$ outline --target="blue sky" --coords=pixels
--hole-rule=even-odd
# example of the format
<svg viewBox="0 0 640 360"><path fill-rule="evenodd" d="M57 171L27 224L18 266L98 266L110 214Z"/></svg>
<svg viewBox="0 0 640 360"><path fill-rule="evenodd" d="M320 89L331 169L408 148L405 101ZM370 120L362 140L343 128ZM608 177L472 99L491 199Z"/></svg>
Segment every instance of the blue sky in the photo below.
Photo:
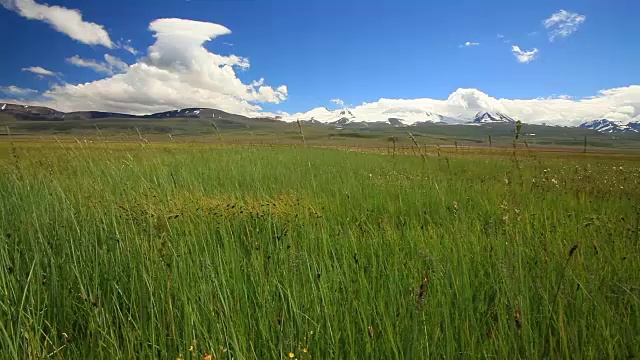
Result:
<svg viewBox="0 0 640 360"><path fill-rule="evenodd" d="M241 100L259 106L263 111L296 113L320 106L336 106L329 101L336 97L353 106L383 98L398 99L432 98L444 100L459 88L478 89L494 98L529 99L567 95L577 99L597 95L600 90L640 85L640 45L636 21L640 10L640 2L628 0L520 1L507 0L411 1L363 1L359 0L297 1L290 0L272 1L245 0L107 1L50 0L42 11L49 12L55 6L80 11L83 22L103 26L113 46L73 38L73 29L62 31L32 15L21 13L21 9L46 4L37 0L0 0L0 40L4 49L0 62L0 84L5 90L4 99L12 95L8 88L34 89L20 94L21 100L44 101L42 94L52 87L74 86L110 77L125 70L114 66L98 71L72 63L69 59L73 57L105 64L105 53L132 65L138 63L156 41L149 25L157 19L176 18L221 24L232 32L227 35L216 34L204 46L208 52L225 56L235 55L248 58L251 67L233 65L236 77L246 85L261 78L273 91L286 84L286 95L253 95ZM56 95L54 103L64 107L88 106L109 107L113 105L98 103L76 88L69 88ZM554 27L545 28L544 20L562 10L579 18L569 32L550 41L550 32L567 19L557 22ZM537 50L527 62L520 62L513 52L514 45L526 52ZM55 72L55 76L40 76L22 69L36 66ZM139 52L136 56L123 48L127 43ZM127 110L127 105L118 104L113 110ZM143 111L145 107L131 106L133 112ZM74 96L83 98L75 104Z"/></svg>

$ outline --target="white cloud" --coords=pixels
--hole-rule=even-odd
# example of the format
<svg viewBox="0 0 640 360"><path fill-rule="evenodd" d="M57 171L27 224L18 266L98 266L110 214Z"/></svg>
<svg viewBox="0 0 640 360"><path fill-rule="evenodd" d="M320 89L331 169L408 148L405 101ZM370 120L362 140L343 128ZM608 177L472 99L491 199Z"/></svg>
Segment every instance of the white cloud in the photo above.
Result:
<svg viewBox="0 0 640 360"><path fill-rule="evenodd" d="M471 119L479 112L500 112L527 123L575 126L587 121L605 118L624 122L640 118L640 84L631 86L604 90L599 92L596 96L573 100L565 95L551 98L525 99L497 99L475 89L458 89L445 100L427 98L411 99L388 99L382 98L375 102L365 103L350 109L359 121L385 121L391 117L402 118L408 123L434 118L433 113L448 117L464 119ZM308 119L307 114L321 112L319 107L307 113L287 114L281 114L285 120Z"/></svg>
<svg viewBox="0 0 640 360"><path fill-rule="evenodd" d="M115 46L115 47L123 49L134 55L138 55L138 51L131 45L131 40L124 40L122 39L116 43Z"/></svg>
<svg viewBox="0 0 640 360"><path fill-rule="evenodd" d="M468 41L463 44L459 46L461 47L459 48L466 47L478 46L481 44L477 42L470 42Z"/></svg>
<svg viewBox="0 0 640 360"><path fill-rule="evenodd" d="M90 68L97 72L112 75L113 71L110 65L104 62L100 62L90 59L84 59L76 55L65 60L69 63L80 67L85 67Z"/></svg>
<svg viewBox="0 0 640 360"><path fill-rule="evenodd" d="M99 73L102 73L110 75L123 72L129 67L129 65L117 57L105 53L104 57L105 61L98 61L91 59L85 59L80 57L76 55L70 58L67 58L66 61L74 65L81 67L85 67L90 68Z"/></svg>
<svg viewBox="0 0 640 360"><path fill-rule="evenodd" d="M178 19L160 19L152 22L149 29L155 33L156 42L149 48L146 56L142 57L134 64L126 68L124 63L119 64L125 72L97 81L75 85L71 84L55 85L42 95L49 100L40 101L40 105L52 107L62 111L85 109L139 114L156 112L188 107L211 107L238 114L257 115L260 109L259 102L279 103L287 98L288 90L284 84L276 88L264 85L264 79L245 85L236 75L236 69L245 69L251 66L248 59L234 55L224 56L212 53L203 47L202 43L230 33L230 29L218 24ZM106 63L115 70L119 63L113 59L105 57Z"/></svg>
<svg viewBox="0 0 640 360"><path fill-rule="evenodd" d="M497 38L501 40L502 40L503 43L510 43L511 41L511 40L504 38L506 37L502 34L497 34Z"/></svg>
<svg viewBox="0 0 640 360"><path fill-rule="evenodd" d="M580 25L586 21L586 16L564 10L560 10L543 21L544 26L549 32L549 40L553 42L558 37L565 37L570 35L576 31Z"/></svg>
<svg viewBox="0 0 640 360"><path fill-rule="evenodd" d="M519 46L515 45L513 46L512 47L512 51L514 55L518 60L519 62L524 63L528 63L532 61L536 58L536 54L539 52L537 48L535 48L529 51L525 51L521 50Z"/></svg>
<svg viewBox="0 0 640 360"><path fill-rule="evenodd" d="M37 90L26 88L22 88L12 85L8 86L0 86L0 93L3 93L13 97L22 98L24 97L39 92Z"/></svg>
<svg viewBox="0 0 640 360"><path fill-rule="evenodd" d="M23 68L22 71L28 71L38 75L45 76L57 76L57 73L54 72L43 68L38 66L34 67L31 67Z"/></svg>
<svg viewBox="0 0 640 360"><path fill-rule="evenodd" d="M107 32L102 25L84 21L81 12L76 9L70 9L58 6L51 6L44 4L39 4L32 0L0 0L0 5L19 14L27 19L38 20L48 23L56 30L67 35L73 39L89 45L102 45L113 49L113 44Z"/></svg>
<svg viewBox="0 0 640 360"><path fill-rule="evenodd" d="M344 106L344 101L338 98L334 98L336 99L331 99L330 102L336 105L340 106Z"/></svg>
<svg viewBox="0 0 640 360"><path fill-rule="evenodd" d="M134 55L137 55L138 53L138 51L136 49L129 45L122 45L122 48L127 51Z"/></svg>
<svg viewBox="0 0 640 360"><path fill-rule="evenodd" d="M106 62L111 68L114 72L124 72L129 66L128 64L117 57L107 54L105 54L104 57Z"/></svg>

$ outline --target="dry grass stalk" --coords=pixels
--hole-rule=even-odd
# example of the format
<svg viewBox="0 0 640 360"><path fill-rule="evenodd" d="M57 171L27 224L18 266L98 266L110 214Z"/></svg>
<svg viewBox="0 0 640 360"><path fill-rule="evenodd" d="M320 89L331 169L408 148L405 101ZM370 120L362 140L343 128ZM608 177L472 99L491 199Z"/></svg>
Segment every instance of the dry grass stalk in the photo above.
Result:
<svg viewBox="0 0 640 360"><path fill-rule="evenodd" d="M222 143L224 141L221 135L221 133L219 129L213 120L210 120L210 122L216 132L216 134Z"/></svg>
<svg viewBox="0 0 640 360"><path fill-rule="evenodd" d="M424 153L423 152L420 146L410 131L408 134L412 141L415 145L417 148L420 155L426 163L426 156L428 156Z"/></svg>
<svg viewBox="0 0 640 360"><path fill-rule="evenodd" d="M301 135L303 143L305 147L307 146L306 141L303 130L301 121L298 119L297 118L297 123L300 135Z"/></svg>
<svg viewBox="0 0 640 360"><path fill-rule="evenodd" d="M514 310L514 319L516 327L519 331L522 327L522 321L520 312L517 308L515 309Z"/></svg>
<svg viewBox="0 0 640 360"><path fill-rule="evenodd" d="M578 248L578 244L574 244L569 251L569 253L564 265L562 274L559 282L557 288L556 292L554 296L554 303L557 298L566 274L569 262L577 250Z"/></svg>
<svg viewBox="0 0 640 360"><path fill-rule="evenodd" d="M418 293L416 297L416 307L419 308L421 307L424 301L429 282L429 274L425 273L421 284L418 290Z"/></svg>

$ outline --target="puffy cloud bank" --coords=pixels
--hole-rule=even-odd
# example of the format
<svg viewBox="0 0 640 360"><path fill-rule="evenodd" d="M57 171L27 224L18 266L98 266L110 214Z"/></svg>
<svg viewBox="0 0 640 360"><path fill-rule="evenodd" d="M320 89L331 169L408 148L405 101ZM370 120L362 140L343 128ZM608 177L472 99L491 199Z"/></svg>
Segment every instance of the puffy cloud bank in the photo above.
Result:
<svg viewBox="0 0 640 360"><path fill-rule="evenodd" d="M179 19L160 19L152 22L149 27L157 41L149 48L146 56L139 58L135 64L129 66L111 55L105 55L105 63L73 57L67 60L75 65L88 67L107 73L123 72L107 78L83 84L71 84L55 85L42 95L46 98L38 104L66 111L85 109L143 114L188 107L210 107L240 114L257 115L261 109L258 103L279 103L287 98L287 87L283 85L276 88L264 85L264 78L245 85L237 76L236 71L248 68L250 64L248 59L234 55L224 56L213 53L204 48L203 44L220 36L231 34L230 30L219 24Z"/></svg>
<svg viewBox="0 0 640 360"><path fill-rule="evenodd" d="M574 100L565 96L524 100L516 99L497 99L475 89L459 89L454 92L445 100L427 98L413 99L390 99L382 98L375 102L364 103L349 110L360 121L385 121L391 117L397 117L405 119L409 123L433 119L433 114L462 119L471 119L479 112L500 112L527 123L540 124L575 126L587 121L605 118L610 120L623 122L634 121L640 121L640 85L634 85L623 87L600 91L596 96ZM306 119L312 114L319 113L318 108L307 113L281 114L285 120Z"/></svg>

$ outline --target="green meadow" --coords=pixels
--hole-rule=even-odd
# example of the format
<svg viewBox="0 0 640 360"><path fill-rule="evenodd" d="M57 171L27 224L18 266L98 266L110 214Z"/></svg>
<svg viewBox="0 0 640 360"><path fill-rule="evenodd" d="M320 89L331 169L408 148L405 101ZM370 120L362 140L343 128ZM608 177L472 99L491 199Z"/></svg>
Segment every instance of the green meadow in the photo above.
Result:
<svg viewBox="0 0 640 360"><path fill-rule="evenodd" d="M306 147L222 146L209 144L18 141L5 138L0 142L0 359L396 359L555 358L614 359L640 357L640 157L631 154L542 152L535 149L464 151L418 148L394 155L386 151L354 151Z"/></svg>

